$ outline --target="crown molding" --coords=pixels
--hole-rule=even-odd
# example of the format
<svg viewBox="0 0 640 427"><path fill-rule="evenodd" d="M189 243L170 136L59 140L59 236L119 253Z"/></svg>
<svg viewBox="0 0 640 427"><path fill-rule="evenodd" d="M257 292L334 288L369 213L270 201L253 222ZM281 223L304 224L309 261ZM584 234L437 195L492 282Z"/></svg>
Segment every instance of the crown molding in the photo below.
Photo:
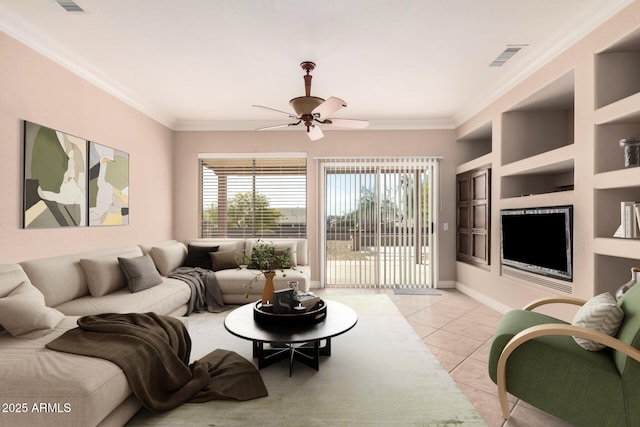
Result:
<svg viewBox="0 0 640 427"><path fill-rule="evenodd" d="M620 0L611 2L605 7L600 7L596 10L585 13L587 18L582 21L580 26L575 27L573 31L560 40L554 41L552 45L538 50L536 59L506 78L504 82L497 86L486 90L484 94L466 104L463 109L454 115L453 120L457 128L496 101L555 58L592 32L601 25L635 1L636 0Z"/></svg>
<svg viewBox="0 0 640 427"><path fill-rule="evenodd" d="M63 45L56 43L42 35L37 29L27 22L14 16L11 11L0 3L0 30L35 51L121 101L154 120L171 129L175 126L176 119L146 100L138 96L132 91L120 85L97 70L92 70L92 67Z"/></svg>

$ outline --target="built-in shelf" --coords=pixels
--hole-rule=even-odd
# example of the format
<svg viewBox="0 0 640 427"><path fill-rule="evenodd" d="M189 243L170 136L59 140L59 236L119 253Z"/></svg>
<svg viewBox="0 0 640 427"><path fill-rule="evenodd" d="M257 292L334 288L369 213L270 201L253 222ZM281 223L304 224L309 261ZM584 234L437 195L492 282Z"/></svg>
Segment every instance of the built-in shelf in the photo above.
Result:
<svg viewBox="0 0 640 427"><path fill-rule="evenodd" d="M456 167L456 174L464 173L469 171L487 166L491 166L493 158L492 152L484 155L469 161L460 165Z"/></svg>
<svg viewBox="0 0 640 427"><path fill-rule="evenodd" d="M571 144L536 155L505 165L500 168L501 176L528 175L551 174L565 173L573 170L574 166L574 152L575 146Z"/></svg>
<svg viewBox="0 0 640 427"><path fill-rule="evenodd" d="M640 30L639 28L601 52L595 54L595 104L594 119L595 131L593 184L594 190L594 235L593 249L594 255L594 293L609 292L614 293L618 287L629 280L631 267L640 266L640 239L613 238L613 235L621 224L620 201L640 201L640 168L626 168L624 164L624 151L619 143L621 139L640 136L640 78L637 71L640 66Z"/></svg>
<svg viewBox="0 0 640 427"><path fill-rule="evenodd" d="M594 240L594 253L600 255L605 255L615 257L629 257L630 254L640 254L640 239L614 238L609 238L601 237ZM638 263L640 267L640 260Z"/></svg>
<svg viewBox="0 0 640 427"><path fill-rule="evenodd" d="M457 143L460 148L461 158L461 162L464 163L489 155L492 151L492 143L493 135L491 122L488 122L467 133L457 138Z"/></svg>
<svg viewBox="0 0 640 427"><path fill-rule="evenodd" d="M629 254L623 255L615 255L611 256L596 254L595 263L594 294L609 292L613 295L618 288L629 281L631 277L631 267L640 267L640 260L637 258L628 258ZM617 242L616 246L626 246L621 242ZM635 246L636 250L639 247Z"/></svg>
<svg viewBox="0 0 640 427"><path fill-rule="evenodd" d="M515 162L500 168L501 182L501 198L519 197L574 190L574 144L562 147Z"/></svg>
<svg viewBox="0 0 640 427"><path fill-rule="evenodd" d="M564 192L545 193L519 197L504 198L500 200L501 209L510 209L534 207L552 206L571 205L574 203L574 191L562 191Z"/></svg>
<svg viewBox="0 0 640 427"><path fill-rule="evenodd" d="M596 124L614 124L635 123L640 122L640 93L636 93L634 94L614 102L596 110L595 113L594 120Z"/></svg>
<svg viewBox="0 0 640 427"><path fill-rule="evenodd" d="M637 75L640 68L640 30L637 30L595 55L595 99L597 108L602 108L616 102L640 93L640 80Z"/></svg>
<svg viewBox="0 0 640 427"><path fill-rule="evenodd" d="M595 146L595 173L600 173L624 169L624 150L619 143L621 139L640 136L640 92L608 105L595 111L596 123Z"/></svg>
<svg viewBox="0 0 640 427"><path fill-rule="evenodd" d="M632 187L640 187L640 166L618 170L596 174L594 178L594 189L608 189Z"/></svg>
<svg viewBox="0 0 640 427"><path fill-rule="evenodd" d="M613 236L621 223L621 214L620 203L624 201L640 201L640 186L634 187L626 187L610 188L595 190L595 197L594 201L595 211L595 237L609 238ZM640 259L640 252L635 252L636 256ZM622 243L625 239L615 239Z"/></svg>
<svg viewBox="0 0 640 427"><path fill-rule="evenodd" d="M502 152L501 165L506 165L533 157L568 145L572 145L574 140L574 116L575 80L573 70L555 80L528 97L502 114Z"/></svg>

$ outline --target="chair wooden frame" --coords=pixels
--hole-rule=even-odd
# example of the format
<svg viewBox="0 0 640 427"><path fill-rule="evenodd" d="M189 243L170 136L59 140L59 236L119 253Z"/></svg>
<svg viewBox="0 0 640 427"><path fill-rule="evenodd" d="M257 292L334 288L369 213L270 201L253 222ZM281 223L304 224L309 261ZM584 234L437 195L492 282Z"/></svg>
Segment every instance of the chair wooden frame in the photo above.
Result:
<svg viewBox="0 0 640 427"><path fill-rule="evenodd" d="M504 348L500 356L497 367L497 382L500 404L503 417L505 420L509 418L509 404L507 399L506 378L506 366L509 356L521 345L530 340L547 335L555 335L572 336L597 342L621 352L639 362L640 362L640 350L633 347L615 338L603 333L593 330L572 325L558 324L545 324L530 327L520 332L511 339ZM582 306L586 301L578 298L570 297L550 297L537 300L522 308L529 311L546 304L557 303L565 303Z"/></svg>

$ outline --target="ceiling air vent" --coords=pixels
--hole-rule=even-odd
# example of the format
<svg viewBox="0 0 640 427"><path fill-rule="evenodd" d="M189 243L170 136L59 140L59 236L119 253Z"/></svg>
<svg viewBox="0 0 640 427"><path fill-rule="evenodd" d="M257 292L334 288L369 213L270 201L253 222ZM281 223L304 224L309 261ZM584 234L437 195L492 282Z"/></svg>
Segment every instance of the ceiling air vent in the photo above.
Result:
<svg viewBox="0 0 640 427"><path fill-rule="evenodd" d="M491 63L490 62L489 66L494 67L499 67L503 65L520 50L527 45L508 45L506 49Z"/></svg>
<svg viewBox="0 0 640 427"><path fill-rule="evenodd" d="M55 0L56 2L68 12L80 13L84 13L85 11L77 4L74 1L70 0Z"/></svg>

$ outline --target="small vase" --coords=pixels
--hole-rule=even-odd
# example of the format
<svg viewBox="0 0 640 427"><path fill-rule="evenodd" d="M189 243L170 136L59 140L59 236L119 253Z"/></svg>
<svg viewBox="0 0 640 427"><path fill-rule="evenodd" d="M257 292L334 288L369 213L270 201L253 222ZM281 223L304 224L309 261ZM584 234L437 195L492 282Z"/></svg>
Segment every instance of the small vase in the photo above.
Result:
<svg viewBox="0 0 640 427"><path fill-rule="evenodd" d="M631 138L621 139L619 142L620 146L624 148L624 153L625 167L635 167L640 166L640 137L635 137Z"/></svg>
<svg viewBox="0 0 640 427"><path fill-rule="evenodd" d="M631 270L631 280L623 285L617 289L615 296L616 300L619 300L624 294L626 292L633 286L637 284L639 279L640 267L632 267Z"/></svg>
<svg viewBox="0 0 640 427"><path fill-rule="evenodd" d="M274 281L273 280L275 276L276 272L263 272L266 280L264 286L262 296L262 304L273 304L273 293L275 289Z"/></svg>

